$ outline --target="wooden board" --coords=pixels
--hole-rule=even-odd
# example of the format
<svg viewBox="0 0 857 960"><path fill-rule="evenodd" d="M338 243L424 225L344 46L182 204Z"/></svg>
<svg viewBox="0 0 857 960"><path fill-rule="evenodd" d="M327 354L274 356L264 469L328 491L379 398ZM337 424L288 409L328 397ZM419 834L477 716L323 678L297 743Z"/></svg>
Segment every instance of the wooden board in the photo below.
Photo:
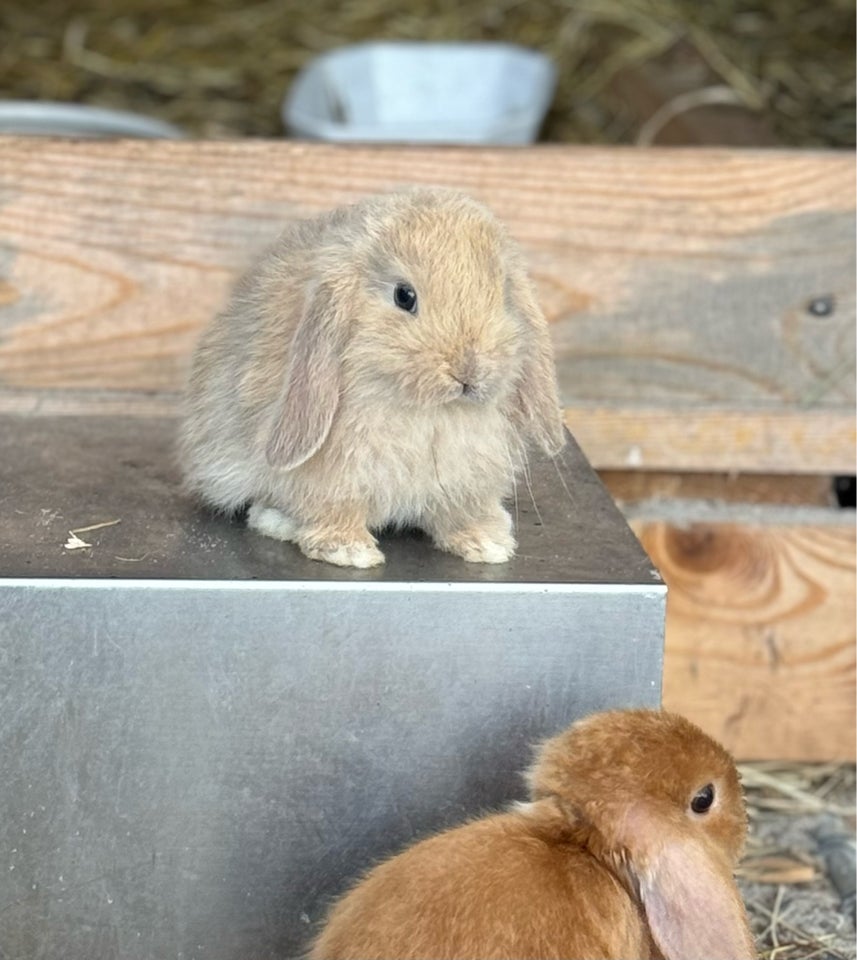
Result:
<svg viewBox="0 0 857 960"><path fill-rule="evenodd" d="M829 511L829 523L812 525L699 523L680 526L660 521L631 520L633 528L669 586L664 681L664 706L687 715L725 743L740 759L855 760L855 534L853 517Z"/></svg>
<svg viewBox="0 0 857 960"><path fill-rule="evenodd" d="M488 202L523 243L554 333L562 395L570 423L595 466L662 469L851 472L854 459L854 160L852 155L808 152L544 147L524 149L431 149L342 147L288 142L75 142L4 139L0 145L0 386L38 407L45 392L170 393L180 390L195 335L224 300L234 275L287 221L375 191L415 182L457 185ZM827 314L809 309L822 298L832 307Z"/></svg>
<svg viewBox="0 0 857 960"><path fill-rule="evenodd" d="M768 504L830 508L837 505L831 477L813 475L797 476L774 474L707 474L601 470L599 476L620 509L656 511L662 503L680 500L702 500L719 504Z"/></svg>
<svg viewBox="0 0 857 960"><path fill-rule="evenodd" d="M593 464L600 469L622 469L688 471L780 472L785 474L854 473L856 432L854 409L801 409L784 405L781 409L735 405L736 409L703 409L666 402L660 407L653 404L617 406L566 406L566 423Z"/></svg>

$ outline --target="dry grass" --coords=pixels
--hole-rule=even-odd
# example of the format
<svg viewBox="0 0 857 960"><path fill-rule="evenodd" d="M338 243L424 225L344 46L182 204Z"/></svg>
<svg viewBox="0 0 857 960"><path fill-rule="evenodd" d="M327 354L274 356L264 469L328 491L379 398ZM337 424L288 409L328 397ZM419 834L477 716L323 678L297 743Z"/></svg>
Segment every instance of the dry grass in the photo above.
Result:
<svg viewBox="0 0 857 960"><path fill-rule="evenodd" d="M751 817L757 819L762 818L771 810L796 814L824 812L854 819L855 813L855 769L853 765L834 763L807 764L772 762L756 762L741 765L740 769Z"/></svg>
<svg viewBox="0 0 857 960"><path fill-rule="evenodd" d="M133 109L168 119L199 135L280 136L279 102L297 70L319 52L365 38L509 40L547 51L560 66L560 84L544 133L549 140L596 143L635 142L647 118L633 117L612 82L619 73L666 56L678 45L691 48L708 67L711 80L672 109L688 109L714 98L768 114L779 140L795 146L849 146L854 144L854 9L851 0L706 0L482 0L416 0L405 7L385 0L148 0L111 0L110 4L64 0L7 0L0 10L0 72L6 97L68 100Z"/></svg>
<svg viewBox="0 0 857 960"><path fill-rule="evenodd" d="M853 908L853 849L855 825L855 766L844 764L806 764L754 763L741 766L751 825L747 854L738 875L763 960L807 960L814 957L851 960L856 956ZM839 838L833 847L847 866L837 869L822 853L819 837L833 833Z"/></svg>

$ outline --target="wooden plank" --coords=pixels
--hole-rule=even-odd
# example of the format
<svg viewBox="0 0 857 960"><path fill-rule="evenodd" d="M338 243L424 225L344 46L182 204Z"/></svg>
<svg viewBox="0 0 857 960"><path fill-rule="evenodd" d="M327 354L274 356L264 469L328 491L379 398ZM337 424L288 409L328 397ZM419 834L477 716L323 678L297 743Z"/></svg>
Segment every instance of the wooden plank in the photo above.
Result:
<svg viewBox="0 0 857 960"><path fill-rule="evenodd" d="M855 760L855 533L853 521L831 511L829 524L789 524L691 523L681 526L660 521L634 520L630 522L669 586L664 681L664 706L686 714L719 738L741 759Z"/></svg>
<svg viewBox="0 0 857 960"><path fill-rule="evenodd" d="M853 409L739 409L708 409L649 405L618 407L567 406L566 422L595 468L685 471L734 471L801 474L835 473L850 474L854 472L857 431Z"/></svg>
<svg viewBox="0 0 857 960"><path fill-rule="evenodd" d="M282 142L141 142L98 143L4 139L0 147L0 388L172 392L180 389L195 334L221 304L236 273L287 221L372 192L418 181L459 186L491 204L523 244L553 329L562 394L573 426L596 467L625 467L638 446L646 468L840 471L854 456L854 160L852 155L810 152L594 148L546 146L526 149L364 148Z"/></svg>
<svg viewBox="0 0 857 960"><path fill-rule="evenodd" d="M682 500L703 500L719 504L771 504L831 508L837 505L831 476L810 475L754 474L651 472L601 470L599 476L620 509L656 511L664 502Z"/></svg>

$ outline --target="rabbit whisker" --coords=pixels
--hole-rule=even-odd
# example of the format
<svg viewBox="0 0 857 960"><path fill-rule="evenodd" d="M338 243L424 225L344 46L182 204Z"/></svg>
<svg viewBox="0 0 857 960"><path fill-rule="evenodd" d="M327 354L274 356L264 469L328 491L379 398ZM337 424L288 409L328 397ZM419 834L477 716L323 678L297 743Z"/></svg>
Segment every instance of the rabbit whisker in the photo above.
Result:
<svg viewBox="0 0 857 960"><path fill-rule="evenodd" d="M519 526L519 512L518 489L517 476L511 450L507 443L504 447L504 453L509 466L510 475L512 479L512 489L514 506L515 520L515 529L517 530Z"/></svg>
<svg viewBox="0 0 857 960"><path fill-rule="evenodd" d="M569 500L572 505L576 504L576 500L564 477L555 457L551 457L551 461L555 469L561 484Z"/></svg>
<svg viewBox="0 0 857 960"><path fill-rule="evenodd" d="M528 453L524 449L522 457L522 471L526 485L537 519L539 525L543 525L543 520L535 499L531 479L529 467L529 460Z"/></svg>

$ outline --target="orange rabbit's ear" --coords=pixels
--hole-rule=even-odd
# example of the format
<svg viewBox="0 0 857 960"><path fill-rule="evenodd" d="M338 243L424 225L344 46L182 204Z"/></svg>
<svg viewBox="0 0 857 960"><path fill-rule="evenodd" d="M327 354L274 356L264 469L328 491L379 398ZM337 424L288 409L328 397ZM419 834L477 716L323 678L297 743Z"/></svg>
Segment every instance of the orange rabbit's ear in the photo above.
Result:
<svg viewBox="0 0 857 960"><path fill-rule="evenodd" d="M337 316L335 295L324 285L318 285L310 294L293 338L290 363L286 373L285 382L266 449L267 460L271 465L288 470L297 467L316 453L328 436L339 402L340 384L339 342L342 332L341 318Z"/></svg>
<svg viewBox="0 0 857 960"><path fill-rule="evenodd" d="M665 960L753 960L756 954L742 901L726 857L707 850L698 839L690 837L663 837L667 829L660 829L644 815L637 816L634 811L626 823L636 837L631 844L631 868L638 881L640 895L652 935ZM646 851L639 854L640 844Z"/></svg>
<svg viewBox="0 0 857 960"><path fill-rule="evenodd" d="M557 389L555 365L548 323L539 306L531 283L520 264L514 262L510 267L506 283L506 296L509 307L525 323L531 338L530 351L525 359L522 375L517 385L514 401L515 412L524 430L533 436L546 453L554 457L565 445L565 436Z"/></svg>

